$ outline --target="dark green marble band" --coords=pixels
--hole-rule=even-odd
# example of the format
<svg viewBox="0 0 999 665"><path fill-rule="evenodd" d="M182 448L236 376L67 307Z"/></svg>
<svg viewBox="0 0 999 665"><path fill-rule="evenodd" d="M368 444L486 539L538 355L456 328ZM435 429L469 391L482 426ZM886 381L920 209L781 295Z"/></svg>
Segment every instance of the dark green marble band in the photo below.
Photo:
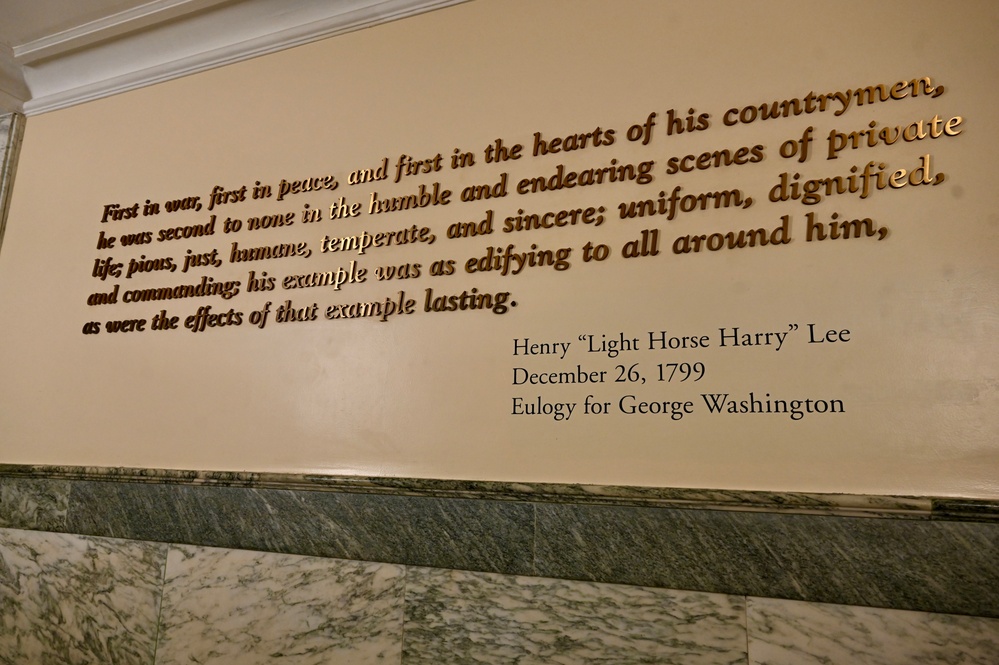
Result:
<svg viewBox="0 0 999 665"><path fill-rule="evenodd" d="M937 498L865 496L300 475L5 465L0 466L0 526L138 540L296 554L462 570L629 584L664 588L995 617L999 615L999 502Z"/></svg>
<svg viewBox="0 0 999 665"><path fill-rule="evenodd" d="M405 495L430 497L565 503L600 504L815 514L834 514L843 516L992 521L999 521L999 501L937 497L786 492L545 483L528 483L276 473L99 467L0 464L0 478L48 481L91 481L317 491L362 494Z"/></svg>

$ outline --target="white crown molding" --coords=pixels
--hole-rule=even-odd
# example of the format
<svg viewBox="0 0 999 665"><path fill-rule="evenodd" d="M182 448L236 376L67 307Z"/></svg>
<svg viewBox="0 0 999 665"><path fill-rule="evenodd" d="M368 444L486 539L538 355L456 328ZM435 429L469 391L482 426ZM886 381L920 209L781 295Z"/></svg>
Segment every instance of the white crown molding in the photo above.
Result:
<svg viewBox="0 0 999 665"><path fill-rule="evenodd" d="M460 3L467 0L244 0L235 3L216 0L157 0L140 7L17 47L12 54L0 51L0 110L22 111L27 115L44 113L345 33ZM21 104L5 103L5 95Z"/></svg>
<svg viewBox="0 0 999 665"><path fill-rule="evenodd" d="M89 46L95 43L173 19L218 4L224 0L156 0L92 22L77 26L63 32L52 34L25 44L14 47L13 52L18 61L25 65L41 60L60 56L72 50Z"/></svg>

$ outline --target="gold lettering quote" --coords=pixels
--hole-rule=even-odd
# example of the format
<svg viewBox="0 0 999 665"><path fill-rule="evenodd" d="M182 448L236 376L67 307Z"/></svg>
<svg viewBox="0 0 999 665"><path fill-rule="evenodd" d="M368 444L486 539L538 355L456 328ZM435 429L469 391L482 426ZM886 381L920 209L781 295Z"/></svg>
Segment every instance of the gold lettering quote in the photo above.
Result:
<svg viewBox="0 0 999 665"><path fill-rule="evenodd" d="M414 314L461 312L511 313L519 305L513 293L524 275L640 259L651 260L743 250L763 251L830 241L879 242L889 238L889 225L866 216L830 214L822 218L809 207L828 199L854 203L902 189L938 186L947 179L928 146L962 133L964 118L923 112L903 124L846 123L848 118L895 103L921 108L946 92L943 84L924 77L733 107L718 113L674 109L650 112L628 127L595 126L585 131L538 131L492 140L475 152L456 147L427 155L377 155L365 164L336 165L323 173L290 174L276 182L212 184L199 193L182 192L173 199L107 202L93 217L99 229L87 298L92 314L82 328L84 334L181 330L262 329L269 324L364 319L385 322ZM803 132L771 144L733 145L676 155L662 148L670 136L723 134L723 129L799 117L816 118ZM804 215L781 214L770 224L727 231L668 234L674 221L725 210L734 215L760 205L804 206ZM770 161L780 166L767 190L751 191L736 187L696 191L683 184L683 177L707 171L726 179ZM545 193L566 190L581 196L598 191L606 203L560 208L546 203ZM512 286L484 291L457 278L485 277ZM919 155L894 161L891 146L920 143ZM387 288L377 296L351 297L352 287L385 283ZM154 303L160 311L148 319L128 315L135 303ZM440 225L403 222L414 209L427 211ZM803 164L822 160L829 174L805 178ZM628 227L627 241L610 242L607 229ZM469 202L491 207L471 215ZM845 124L820 129L820 122Z"/></svg>

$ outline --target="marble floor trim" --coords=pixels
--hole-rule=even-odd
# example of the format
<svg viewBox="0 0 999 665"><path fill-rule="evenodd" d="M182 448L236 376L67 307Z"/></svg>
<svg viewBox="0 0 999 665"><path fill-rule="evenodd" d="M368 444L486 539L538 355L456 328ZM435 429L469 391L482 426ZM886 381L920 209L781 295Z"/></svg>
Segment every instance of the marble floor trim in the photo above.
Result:
<svg viewBox="0 0 999 665"><path fill-rule="evenodd" d="M142 471L157 481L114 480L109 471L72 479L77 467L51 478L10 465L0 468L0 527L16 528L194 546L224 548L511 575L518 575L829 603L993 617L999 617L999 524L994 521L858 517L796 511L694 510L679 506L534 500L531 491L486 500L476 493L445 496L431 494L282 489L245 482L230 484L164 481L159 470Z"/></svg>
<svg viewBox="0 0 999 665"><path fill-rule="evenodd" d="M443 498L472 498L485 500L671 507L688 509L842 515L854 517L999 521L999 500L951 497L932 497L682 488L528 482L483 481L282 473L82 466L0 464L0 479L26 479L232 487L407 496L427 496Z"/></svg>
<svg viewBox="0 0 999 665"><path fill-rule="evenodd" d="M790 515L605 506L538 504L535 574L541 576L843 604L994 617L999 616L999 525L991 523L861 519L835 516Z"/></svg>

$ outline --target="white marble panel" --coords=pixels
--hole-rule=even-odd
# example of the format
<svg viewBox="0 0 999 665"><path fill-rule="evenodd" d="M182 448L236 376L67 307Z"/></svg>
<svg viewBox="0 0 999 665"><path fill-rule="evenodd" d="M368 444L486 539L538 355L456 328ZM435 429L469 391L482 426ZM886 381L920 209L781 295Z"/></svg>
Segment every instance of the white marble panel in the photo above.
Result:
<svg viewBox="0 0 999 665"><path fill-rule="evenodd" d="M631 586L410 567L407 576L404 664L411 665L454 663L541 665L584 665L600 663L674 663L686 665L713 665L745 663L746 647L744 601L742 597Z"/></svg>
<svg viewBox="0 0 999 665"><path fill-rule="evenodd" d="M0 664L80 664L113 663L123 665L152 665L160 586L166 554L166 545L53 533L0 529Z"/></svg>
<svg viewBox="0 0 999 665"><path fill-rule="evenodd" d="M995 665L999 662L999 619L759 598L748 598L749 657L751 665Z"/></svg>
<svg viewBox="0 0 999 665"><path fill-rule="evenodd" d="M187 663L249 665L275 663L284 665L395 664L401 663L404 575L400 566L280 554L186 546L172 546L168 558L156 661L158 665Z"/></svg>

